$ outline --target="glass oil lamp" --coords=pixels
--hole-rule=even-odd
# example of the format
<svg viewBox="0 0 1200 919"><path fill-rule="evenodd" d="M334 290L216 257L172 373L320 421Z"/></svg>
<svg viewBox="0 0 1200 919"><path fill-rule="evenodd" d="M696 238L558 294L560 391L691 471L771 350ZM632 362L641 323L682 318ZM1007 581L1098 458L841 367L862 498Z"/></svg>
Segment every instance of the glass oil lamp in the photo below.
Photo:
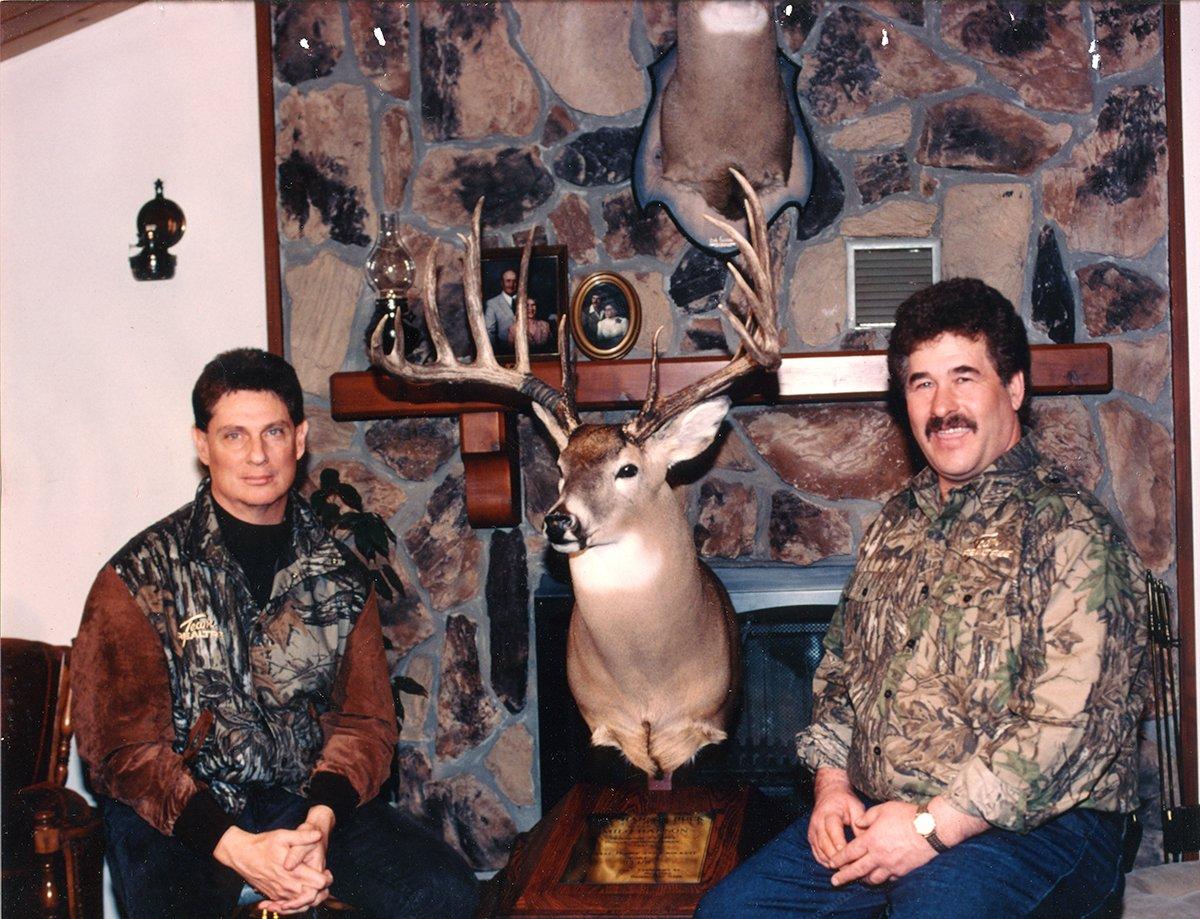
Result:
<svg viewBox="0 0 1200 919"><path fill-rule="evenodd" d="M392 212L379 215L379 233L364 265L364 272L368 283L375 294L375 310L368 327L368 337L386 315L388 321L383 333L382 346L384 353L391 353L395 344L395 320L398 313L405 330L405 340L402 344L407 354L415 345L415 341L409 341L409 330L413 323L407 305L407 291L412 286L415 275L415 262L401 241L398 229L398 214Z"/></svg>

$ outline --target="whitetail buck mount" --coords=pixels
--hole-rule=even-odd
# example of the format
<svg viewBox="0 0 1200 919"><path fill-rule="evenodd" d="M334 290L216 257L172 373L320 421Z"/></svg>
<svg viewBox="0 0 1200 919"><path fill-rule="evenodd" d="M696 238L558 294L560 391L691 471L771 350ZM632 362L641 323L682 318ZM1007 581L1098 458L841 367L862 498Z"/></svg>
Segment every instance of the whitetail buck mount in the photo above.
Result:
<svg viewBox="0 0 1200 919"><path fill-rule="evenodd" d="M398 346L386 354L382 348L383 322L373 331L370 350L372 365L409 383L456 383L498 387L524 395L559 449L560 498L545 516L544 531L553 548L568 555L575 603L568 631L567 680L596 745L612 746L653 779L667 777L705 745L722 741L740 682L739 640L734 612L723 586L697 555L685 512L666 478L671 467L700 455L713 441L731 402L721 394L737 379L756 370L778 368L782 344L765 218L759 200L745 178L733 173L743 193L749 240L724 221L713 221L739 245L746 271L728 265L742 304L721 309L741 341L735 356L721 369L674 393L657 392L658 331L655 335L646 400L637 413L623 424L582 423L574 401L574 364L562 317L558 332L563 387L553 388L530 373L525 304L530 249L527 243L519 271L515 366L499 365L485 329L480 266L480 202L475 206L471 235L463 235L465 300L477 356L472 364L459 363L452 352L435 303L436 271L431 254L424 271L427 326L437 354L432 364L411 364Z"/></svg>

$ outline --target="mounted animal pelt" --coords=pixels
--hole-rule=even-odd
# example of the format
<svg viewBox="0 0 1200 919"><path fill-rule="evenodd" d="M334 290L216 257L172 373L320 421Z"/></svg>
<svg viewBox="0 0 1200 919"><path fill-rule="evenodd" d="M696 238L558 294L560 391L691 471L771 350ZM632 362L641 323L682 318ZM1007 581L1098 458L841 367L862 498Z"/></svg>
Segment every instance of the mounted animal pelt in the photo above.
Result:
<svg viewBox="0 0 1200 919"><path fill-rule="evenodd" d="M431 257L425 268L426 320L437 355L431 364L409 364L399 347L386 354L382 347L384 322L371 335L372 365L409 383L455 383L497 387L523 394L559 449L560 498L545 516L544 531L552 548L568 555L575 602L568 631L567 680L595 745L617 747L632 764L657 780L667 778L706 745L723 741L742 672L737 624L729 597L712 571L698 558L687 518L666 477L671 467L698 456L712 443L731 403L722 393L736 380L759 369L776 370L782 344L764 213L755 193L740 172L732 173L744 196L749 240L718 218L709 218L736 242L746 268L728 264L742 303L720 308L741 341L733 359L712 374L668 395L658 392L658 329L654 336L647 396L638 413L622 424L582 423L574 401L575 371L563 318L558 325L562 388L552 387L531 374L524 308L530 251L526 245L519 270L515 365L510 368L498 364L485 329L480 268L480 202L475 206L471 235L460 235L465 251L463 272L468 320L477 352L473 364L461 364L453 355L434 301L436 268Z"/></svg>
<svg viewBox="0 0 1200 919"><path fill-rule="evenodd" d="M729 235L713 234L709 214L740 225L740 190L728 174L731 166L746 176L758 195L769 223L787 206L803 207L810 198L814 176L812 147L796 91L799 69L777 45L774 12L778 5L764 0L688 0L677 5L676 44L649 67L652 92L633 162L632 188L639 206L645 210L651 202L661 203L684 235L698 247L726 256L737 250Z"/></svg>

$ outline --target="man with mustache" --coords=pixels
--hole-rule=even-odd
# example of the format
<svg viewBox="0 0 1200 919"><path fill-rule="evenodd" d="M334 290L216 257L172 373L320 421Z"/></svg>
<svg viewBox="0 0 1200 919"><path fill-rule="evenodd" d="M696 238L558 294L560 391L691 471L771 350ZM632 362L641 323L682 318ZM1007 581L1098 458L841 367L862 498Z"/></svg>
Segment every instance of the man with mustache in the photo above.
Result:
<svg viewBox="0 0 1200 919"><path fill-rule="evenodd" d="M1120 899L1127 818L1137 807L1137 728L1147 689L1141 565L1121 530L1098 500L1038 453L1020 420L1029 392L1030 353L1023 324L1008 299L976 279L954 279L917 292L900 306L888 350L889 375L928 466L885 506L863 535L858 560L824 640L825 654L814 678L814 721L796 738L801 761L816 772L814 808L711 892L696 914L704 917L804 915L939 917L1099 915Z"/></svg>
<svg viewBox="0 0 1200 919"><path fill-rule="evenodd" d="M208 473L192 502L131 539L100 572L89 595L72 655L73 718L80 752L100 802L114 890L127 919L230 916L247 882L265 913L307 910L334 895L372 916L471 916L476 902L475 877L454 851L382 801L379 794L395 752L397 728L376 595L364 566L327 531L294 486L308 431L300 384L293 368L280 356L248 348L221 353L205 367L193 389L193 444Z"/></svg>

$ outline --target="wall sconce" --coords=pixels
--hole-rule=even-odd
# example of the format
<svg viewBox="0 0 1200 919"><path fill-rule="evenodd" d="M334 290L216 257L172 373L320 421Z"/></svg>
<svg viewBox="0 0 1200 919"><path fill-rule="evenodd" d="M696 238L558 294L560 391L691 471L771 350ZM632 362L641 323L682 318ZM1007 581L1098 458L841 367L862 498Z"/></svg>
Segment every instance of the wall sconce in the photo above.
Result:
<svg viewBox="0 0 1200 919"><path fill-rule="evenodd" d="M164 197L162 179L155 181L156 196L139 209L137 217L138 242L141 251L129 259L134 278L140 281L169 279L174 276L176 257L167 250L179 241L186 229L186 221L182 209L173 201Z"/></svg>

